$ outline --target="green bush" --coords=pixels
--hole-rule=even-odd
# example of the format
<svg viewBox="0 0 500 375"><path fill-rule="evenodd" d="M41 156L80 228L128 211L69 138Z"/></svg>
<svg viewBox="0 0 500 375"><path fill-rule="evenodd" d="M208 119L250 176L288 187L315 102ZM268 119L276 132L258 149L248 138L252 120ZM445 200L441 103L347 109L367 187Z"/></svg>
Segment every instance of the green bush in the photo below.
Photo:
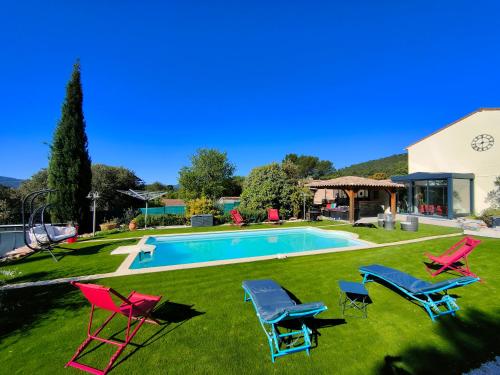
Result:
<svg viewBox="0 0 500 375"><path fill-rule="evenodd" d="M190 200L186 202L186 217L190 218L192 215L207 214L211 214L215 216L219 216L223 214L222 213L219 208L215 205L213 200L205 197L201 197L201 198Z"/></svg>
<svg viewBox="0 0 500 375"><path fill-rule="evenodd" d="M248 223L259 223L263 222L267 220L267 210L261 209L238 208L239 211L244 220ZM231 221L232 223L232 219L230 219Z"/></svg>
<svg viewBox="0 0 500 375"><path fill-rule="evenodd" d="M225 213L221 215L215 215L214 218L214 223L215 225L219 225L227 223L232 223L232 219L230 214L229 213Z"/></svg>
<svg viewBox="0 0 500 375"><path fill-rule="evenodd" d="M184 225L188 222L184 215L164 214L165 215L148 215L148 219L147 226L163 226L180 225ZM144 227L145 223L145 218L144 214L141 214L137 216L136 215L135 219L138 228Z"/></svg>
<svg viewBox="0 0 500 375"><path fill-rule="evenodd" d="M481 215L480 218L482 220L489 226L487 227L492 227L492 217L495 216L500 216L500 208L489 208L485 210L484 210Z"/></svg>

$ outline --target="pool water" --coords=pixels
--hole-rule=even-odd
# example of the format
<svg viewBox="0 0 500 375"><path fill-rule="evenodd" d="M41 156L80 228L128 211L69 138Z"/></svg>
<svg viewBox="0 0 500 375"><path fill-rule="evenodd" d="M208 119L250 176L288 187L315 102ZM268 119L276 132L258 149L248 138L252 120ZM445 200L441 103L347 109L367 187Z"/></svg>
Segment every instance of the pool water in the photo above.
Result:
<svg viewBox="0 0 500 375"><path fill-rule="evenodd" d="M310 228L300 228L298 229L284 229L217 233L186 235L149 237L145 244L154 245L155 249L153 253L139 253L132 262L130 269L139 269L153 267L186 264L211 261L285 254L315 250L363 245L363 243L354 239L347 233Z"/></svg>

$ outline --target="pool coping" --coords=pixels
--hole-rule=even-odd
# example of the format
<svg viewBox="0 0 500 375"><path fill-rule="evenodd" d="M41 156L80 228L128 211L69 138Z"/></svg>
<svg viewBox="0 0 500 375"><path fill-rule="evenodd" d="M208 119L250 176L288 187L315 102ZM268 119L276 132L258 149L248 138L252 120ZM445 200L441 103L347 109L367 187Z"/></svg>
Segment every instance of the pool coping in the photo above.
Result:
<svg viewBox="0 0 500 375"><path fill-rule="evenodd" d="M221 235L212 231L193 233L150 235L143 236L137 244L128 246L121 246L111 252L111 254L129 254L125 260L120 265L115 272L118 275L131 275L187 269L207 267L267 260L276 259L285 259L289 257L315 255L336 252L358 250L373 247L378 244L372 242L360 239L358 234L350 232L338 230L327 230L311 226L303 226L299 229L310 229L328 234L339 233L343 236L361 243L360 245L311 250L289 253L283 253L260 256L229 259L191 263L135 269L129 269L137 255L142 249L146 245L146 241L151 237L170 237L189 236L189 237L208 234L213 235ZM245 230L244 233L281 230L297 230L297 226L288 228L265 228ZM243 233L238 230L232 231L224 231L223 234L234 233Z"/></svg>

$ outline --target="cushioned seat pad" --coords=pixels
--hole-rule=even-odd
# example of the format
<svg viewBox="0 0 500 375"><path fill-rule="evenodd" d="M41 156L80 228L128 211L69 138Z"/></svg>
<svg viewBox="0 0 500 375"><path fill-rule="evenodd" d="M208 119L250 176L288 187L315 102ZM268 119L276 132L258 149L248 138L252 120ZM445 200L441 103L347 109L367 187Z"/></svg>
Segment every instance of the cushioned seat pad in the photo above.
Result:
<svg viewBox="0 0 500 375"><path fill-rule="evenodd" d="M456 278L433 284L420 279L418 279L404 272L381 265L362 266L359 270L363 273L369 273L399 286L414 294L428 293L437 290L443 290L470 283L476 281L476 278L470 277L469 276Z"/></svg>
<svg viewBox="0 0 500 375"><path fill-rule="evenodd" d="M322 302L317 302L297 305L283 289L277 283L272 280L248 280L243 282L243 287L250 295L257 310L258 315L265 321L271 321L288 312L290 314L302 314L307 315L307 312L323 308L327 309Z"/></svg>

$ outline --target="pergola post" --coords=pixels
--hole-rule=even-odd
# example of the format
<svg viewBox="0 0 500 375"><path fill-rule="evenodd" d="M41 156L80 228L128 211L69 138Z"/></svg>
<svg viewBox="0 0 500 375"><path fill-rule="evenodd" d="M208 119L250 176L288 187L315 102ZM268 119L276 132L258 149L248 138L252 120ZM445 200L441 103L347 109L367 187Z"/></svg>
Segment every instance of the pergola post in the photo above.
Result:
<svg viewBox="0 0 500 375"><path fill-rule="evenodd" d="M355 209L355 191L351 189L347 189L349 190L345 190L345 191L349 198L349 222L353 223L355 220L354 221Z"/></svg>
<svg viewBox="0 0 500 375"><path fill-rule="evenodd" d="M389 194L390 198L390 207L391 213L394 218L396 217L396 191L391 189L387 189L386 192Z"/></svg>

